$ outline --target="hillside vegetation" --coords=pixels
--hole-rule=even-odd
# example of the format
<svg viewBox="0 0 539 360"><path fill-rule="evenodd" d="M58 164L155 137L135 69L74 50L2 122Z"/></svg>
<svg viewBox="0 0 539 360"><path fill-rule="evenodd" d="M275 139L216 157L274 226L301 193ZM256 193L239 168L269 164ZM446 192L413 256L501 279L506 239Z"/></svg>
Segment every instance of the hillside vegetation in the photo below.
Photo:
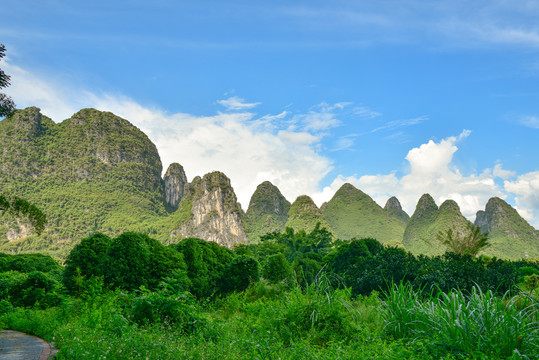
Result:
<svg viewBox="0 0 539 360"><path fill-rule="evenodd" d="M245 213L238 202L229 178L219 171L196 177L189 183L182 165L172 163L161 178L163 169L156 147L145 134L126 120L112 114L91 109L83 109L61 123L55 123L34 107L15 111L0 122L0 205L18 201L34 205L34 217L14 216L12 209L0 213L0 250L11 253L42 252L63 259L80 239L99 232L112 238L125 232L134 231L148 235L164 244L177 243L186 237L197 237L230 247L238 244L257 243L267 232L283 232L288 227L309 232L319 224L341 240L366 237L375 238L384 243L404 247L416 254L441 254L445 248L435 239L438 233L451 229L456 233L466 231L469 225L454 201L448 200L438 207L429 194L422 196L411 219L402 209L397 198L390 198L383 209L368 195L350 184L344 184L330 201L319 207L307 196L299 196L292 205L273 184L264 181L256 190ZM539 233L522 218L511 206L500 199L494 197L478 215L476 222L484 231L490 232L491 245L482 254L514 259L539 257ZM46 216L47 222L44 229L36 224L43 224L41 213Z"/></svg>

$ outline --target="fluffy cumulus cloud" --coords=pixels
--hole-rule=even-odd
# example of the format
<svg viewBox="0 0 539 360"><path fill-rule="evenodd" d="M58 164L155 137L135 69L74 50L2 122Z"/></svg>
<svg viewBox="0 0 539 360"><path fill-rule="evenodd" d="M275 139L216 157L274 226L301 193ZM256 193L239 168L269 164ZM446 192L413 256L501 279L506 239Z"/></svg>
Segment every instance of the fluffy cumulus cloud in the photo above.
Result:
<svg viewBox="0 0 539 360"><path fill-rule="evenodd" d="M338 188L347 182L352 184L374 198L382 207L390 196L397 196L406 212L411 215L414 211L418 200L423 193L430 193L439 205L448 198L454 200L459 204L462 214L473 220L477 211L483 209L489 198L495 196L506 198L508 192L514 193L520 196L517 200L518 207L524 209L539 208L539 202L536 194L539 187L539 173L533 173L522 176L514 183L506 181L504 189L494 181L497 177L505 179L516 174L502 168L501 164L496 164L493 169L487 169L480 174L462 175L460 171L452 165L453 156L458 150L458 143L470 135L471 131L465 130L458 136L452 136L437 142L431 140L409 151L405 158L410 164L408 173L399 178L395 173L344 177L339 175L331 184L313 196L319 204L330 199ZM530 215L525 212L520 213L525 216Z"/></svg>
<svg viewBox="0 0 539 360"><path fill-rule="evenodd" d="M517 180L511 181L505 181L504 186L506 190L516 195L516 208L525 218L533 222L539 215L539 171L537 171L518 176ZM536 222L536 228L538 228L537 221Z"/></svg>

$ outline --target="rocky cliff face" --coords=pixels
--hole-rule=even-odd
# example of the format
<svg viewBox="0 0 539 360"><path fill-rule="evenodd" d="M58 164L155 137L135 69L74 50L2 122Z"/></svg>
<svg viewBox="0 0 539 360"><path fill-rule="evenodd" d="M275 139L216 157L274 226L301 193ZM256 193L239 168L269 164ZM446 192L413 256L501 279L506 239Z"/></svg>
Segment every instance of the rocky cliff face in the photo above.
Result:
<svg viewBox="0 0 539 360"><path fill-rule="evenodd" d="M176 210L185 192L188 185L187 177L183 168L180 164L176 163L172 163L168 168L163 179L165 186L165 199L167 204L172 208Z"/></svg>
<svg viewBox="0 0 539 360"><path fill-rule="evenodd" d="M295 230L304 230L308 232L312 231L315 227L317 223L320 223L321 227L326 229L332 233L332 229L326 219L320 210L309 196L305 195L301 195L292 203L288 212L288 220L285 226L293 228Z"/></svg>
<svg viewBox="0 0 539 360"><path fill-rule="evenodd" d="M196 176L190 184L186 193L180 203L178 211L190 214L179 225L179 227L170 233L173 238L197 237L209 241L213 241L221 245L229 247L242 243L248 243L242 220L243 212L228 178L221 172L208 173L202 178Z"/></svg>
<svg viewBox="0 0 539 360"><path fill-rule="evenodd" d="M331 200L323 208L323 213L337 237L342 240L354 238L375 238L381 242L386 243L400 242L405 228L405 223L399 219L392 216L378 205L372 198L352 185L347 183L342 186L335 194Z"/></svg>
<svg viewBox="0 0 539 360"><path fill-rule="evenodd" d="M503 200L497 197L492 197L487 203L484 211L479 211L476 216L475 225L480 227L483 232L488 232L491 245L486 252L488 255L506 258L508 257L516 259L527 258L535 258L539 257L539 232L535 229L524 219L520 216L516 210Z"/></svg>
<svg viewBox="0 0 539 360"><path fill-rule="evenodd" d="M259 240L260 236L276 231L280 232L284 230L288 218L287 215L291 205L281 193L280 190L269 181L265 181L258 186L251 198L248 209L245 214L244 221L245 229L251 243Z"/></svg>

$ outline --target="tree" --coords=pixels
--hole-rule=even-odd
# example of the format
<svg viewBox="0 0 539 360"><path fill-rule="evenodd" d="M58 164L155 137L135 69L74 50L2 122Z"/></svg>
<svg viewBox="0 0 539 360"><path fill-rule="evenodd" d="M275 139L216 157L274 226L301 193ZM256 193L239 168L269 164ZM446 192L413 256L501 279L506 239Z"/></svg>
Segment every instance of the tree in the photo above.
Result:
<svg viewBox="0 0 539 360"><path fill-rule="evenodd" d="M268 258L264 266L262 272L263 277L271 283L275 283L292 277L293 273L292 268L286 258L282 253L278 253L268 257Z"/></svg>
<svg viewBox="0 0 539 360"><path fill-rule="evenodd" d="M232 260L223 274L221 281L221 288L224 293L238 291L240 292L246 290L250 284L259 281L260 277L260 267L258 262L253 258L243 255L239 255Z"/></svg>
<svg viewBox="0 0 539 360"><path fill-rule="evenodd" d="M0 93L0 117L7 116L15 109L15 105L11 97L7 96L6 94ZM10 81L10 76L4 73L3 69L0 69L0 89L7 87L10 85L9 79ZM2 44L0 44L0 61L5 55L5 46Z"/></svg>
<svg viewBox="0 0 539 360"><path fill-rule="evenodd" d="M0 209L17 217L23 216L27 217L34 228L39 235L44 229L46 222L47 222L45 214L34 205L23 199L15 196L8 198L0 193Z"/></svg>
<svg viewBox="0 0 539 360"><path fill-rule="evenodd" d="M482 233L480 228L474 225L470 225L468 231L464 233L453 233L452 228L444 232L440 231L436 236L437 240L448 247L448 251L462 255L466 255L477 256L479 252L490 245L488 240L489 234L487 233Z"/></svg>
<svg viewBox="0 0 539 360"><path fill-rule="evenodd" d="M105 284L115 288L119 288L127 290L134 290L142 286L151 290L156 288L163 279L174 274L175 271L185 271L186 266L182 255L175 251L163 245L158 241L143 234L129 232L124 233L112 240L108 247L103 263L103 272Z"/></svg>
<svg viewBox="0 0 539 360"><path fill-rule="evenodd" d="M108 247L112 241L108 236L97 233L84 239L72 249L67 258L65 264L66 265L63 274L63 281L66 288L73 294L78 290L77 277L82 276L86 281L92 277L100 277L104 276L104 268L103 263Z"/></svg>
<svg viewBox="0 0 539 360"><path fill-rule="evenodd" d="M190 292L198 298L204 298L210 296L218 291L218 284L229 264L234 259L235 255L231 250L214 242L211 242L196 238L187 238L176 244L169 246L182 254L187 268L187 274L190 284L189 288Z"/></svg>

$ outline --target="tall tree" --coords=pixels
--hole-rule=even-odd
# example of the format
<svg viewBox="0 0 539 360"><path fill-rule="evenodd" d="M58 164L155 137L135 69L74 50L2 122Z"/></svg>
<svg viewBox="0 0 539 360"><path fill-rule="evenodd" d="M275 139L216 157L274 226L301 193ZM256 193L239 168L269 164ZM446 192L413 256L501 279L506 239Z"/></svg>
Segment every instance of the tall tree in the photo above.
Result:
<svg viewBox="0 0 539 360"><path fill-rule="evenodd" d="M11 98L4 93L0 93L0 117L6 116L10 114L15 108L15 104ZM0 71L0 89L10 86L10 76L6 74L1 68ZM3 44L0 44L0 60L5 56L5 52L6 48Z"/></svg>

